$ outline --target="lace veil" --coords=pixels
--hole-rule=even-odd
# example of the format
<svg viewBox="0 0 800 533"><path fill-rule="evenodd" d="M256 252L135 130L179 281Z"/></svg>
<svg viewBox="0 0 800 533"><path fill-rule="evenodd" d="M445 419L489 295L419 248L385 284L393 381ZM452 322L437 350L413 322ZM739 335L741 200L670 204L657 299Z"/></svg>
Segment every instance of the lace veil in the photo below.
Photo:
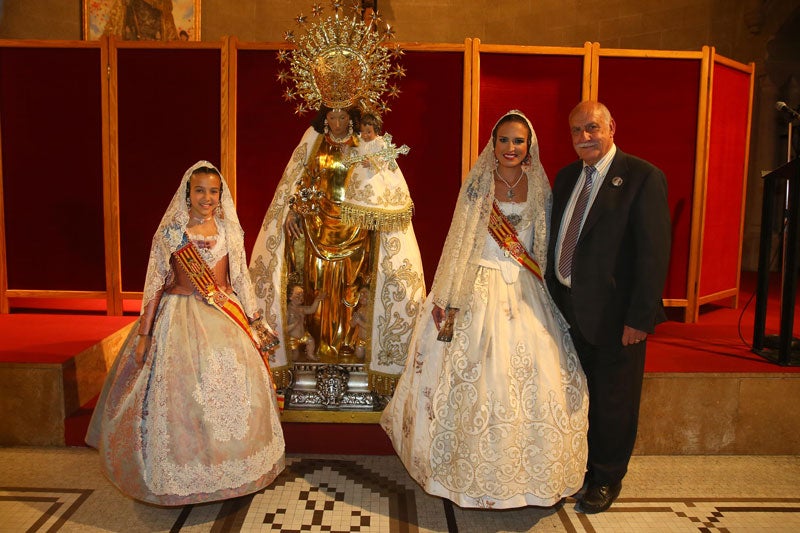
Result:
<svg viewBox="0 0 800 533"><path fill-rule="evenodd" d="M447 236L431 290L434 303L443 308L464 308L472 292L488 229L488 224L494 198L494 177L495 161L493 141L491 137L462 184L458 197L452 222ZM544 205L534 206L534 229L533 243L523 243L530 251L544 273L546 268L549 222L552 200L550 185L540 161L537 136L530 121L521 111L511 110L498 120L510 115L518 115L526 121L531 132L531 142L529 148L530 161L523 166L527 177L529 201L540 202Z"/></svg>
<svg viewBox="0 0 800 533"><path fill-rule="evenodd" d="M200 167L217 168L208 161L200 160L185 172L179 186L162 218L152 241L142 302L142 311L163 287L169 275L171 254L187 242L186 232L189 216L186 201L186 186L193 172ZM242 303L243 308L248 317L252 317L257 309L251 280L248 272L244 247L243 233L227 183L221 175L223 187L221 200L222 214L215 213L215 224L224 226L228 251L229 271L231 285Z"/></svg>

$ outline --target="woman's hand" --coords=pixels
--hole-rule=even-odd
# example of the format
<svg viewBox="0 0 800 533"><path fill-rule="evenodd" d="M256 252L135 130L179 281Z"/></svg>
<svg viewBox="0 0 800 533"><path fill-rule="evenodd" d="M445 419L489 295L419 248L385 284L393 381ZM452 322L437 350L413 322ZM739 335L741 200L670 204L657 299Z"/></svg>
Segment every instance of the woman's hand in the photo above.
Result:
<svg viewBox="0 0 800 533"><path fill-rule="evenodd" d="M285 230L289 235L292 240L300 238L303 234L301 223L300 215L290 209L285 221L284 226Z"/></svg>
<svg viewBox="0 0 800 533"><path fill-rule="evenodd" d="M439 305L434 304L432 311L432 315L437 331L441 329L442 322L444 321L446 314L445 310L438 306Z"/></svg>
<svg viewBox="0 0 800 533"><path fill-rule="evenodd" d="M143 335L139 334L137 338L137 342L135 350L135 363L139 368L143 367L145 359L146 354L149 350L151 342L151 336L147 335Z"/></svg>

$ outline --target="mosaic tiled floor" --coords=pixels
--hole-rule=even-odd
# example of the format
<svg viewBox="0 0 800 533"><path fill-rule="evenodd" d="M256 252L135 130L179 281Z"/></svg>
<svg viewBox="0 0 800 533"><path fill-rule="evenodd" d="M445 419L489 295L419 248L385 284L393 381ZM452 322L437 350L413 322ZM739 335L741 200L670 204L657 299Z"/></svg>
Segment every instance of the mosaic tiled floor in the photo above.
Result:
<svg viewBox="0 0 800 533"><path fill-rule="evenodd" d="M286 471L265 491L243 498L217 503L166 509L139 503L120 494L101 474L96 451L83 448L0 448L0 532L175 531L197 532L234 531L293 532L494 532L555 531L582 532L699 532L800 531L800 457L726 456L634 456L620 499L608 512L593 516L576 513L573 499L556 508L528 508L505 511L468 510L445 505L442 500L422 493L394 456L289 456Z"/></svg>

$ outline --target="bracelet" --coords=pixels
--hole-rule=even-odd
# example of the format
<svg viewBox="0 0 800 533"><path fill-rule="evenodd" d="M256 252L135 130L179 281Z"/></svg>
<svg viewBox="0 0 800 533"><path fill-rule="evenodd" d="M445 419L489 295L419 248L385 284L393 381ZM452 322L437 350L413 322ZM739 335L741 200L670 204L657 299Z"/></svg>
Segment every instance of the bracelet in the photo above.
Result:
<svg viewBox="0 0 800 533"><path fill-rule="evenodd" d="M148 338L152 336L153 335L149 334L138 333L138 336L143 337L148 337Z"/></svg>

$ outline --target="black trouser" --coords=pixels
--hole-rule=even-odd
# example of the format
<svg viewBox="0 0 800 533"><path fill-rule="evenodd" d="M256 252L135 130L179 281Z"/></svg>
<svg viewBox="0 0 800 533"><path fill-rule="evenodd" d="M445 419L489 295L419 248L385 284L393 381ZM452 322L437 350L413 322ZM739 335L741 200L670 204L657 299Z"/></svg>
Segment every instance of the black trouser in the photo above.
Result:
<svg viewBox="0 0 800 533"><path fill-rule="evenodd" d="M637 431L647 341L623 347L621 341L607 346L593 345L584 338L577 326L569 288L557 283L553 297L570 325L570 332L587 380L590 400L589 407L589 429L588 433L589 455L588 463L589 481L600 484L614 484L624 477L634 447Z"/></svg>

